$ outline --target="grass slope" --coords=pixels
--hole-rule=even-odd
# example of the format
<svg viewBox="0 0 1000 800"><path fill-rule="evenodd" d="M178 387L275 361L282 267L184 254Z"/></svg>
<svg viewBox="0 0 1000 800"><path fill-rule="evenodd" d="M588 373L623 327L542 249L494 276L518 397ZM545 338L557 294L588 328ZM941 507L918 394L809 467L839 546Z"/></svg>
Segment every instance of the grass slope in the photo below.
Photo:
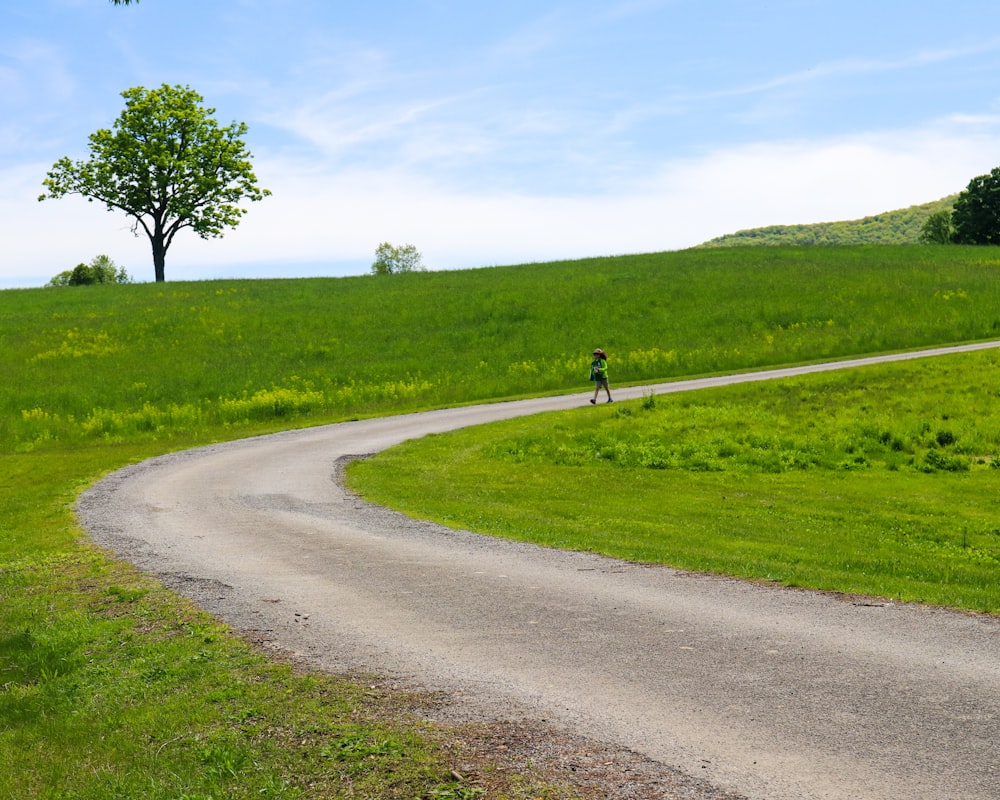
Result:
<svg viewBox="0 0 1000 800"><path fill-rule="evenodd" d="M342 279L206 282L0 291L0 368L6 380L0 404L0 758L0 798L357 797L471 796L474 787L455 782L447 752L367 695L364 689L274 665L174 595L89 546L71 514L75 493L109 470L170 450L296 426L529 394L586 389L588 352L599 343L612 353L613 382L639 382L994 337L1000 328L1000 254L988 248L823 248L703 250L456 272ZM497 796L528 796L530 785L514 779Z"/></svg>
<svg viewBox="0 0 1000 800"><path fill-rule="evenodd" d="M640 382L992 337L1000 328L1000 253L981 247L707 249L494 269L328 280L242 281L59 288L0 292L0 365L8 381L0 401L0 441L8 452L22 453L67 447L157 441L161 447L310 422L535 393L565 391L586 378L590 350L598 343L612 353L616 382Z"/></svg>

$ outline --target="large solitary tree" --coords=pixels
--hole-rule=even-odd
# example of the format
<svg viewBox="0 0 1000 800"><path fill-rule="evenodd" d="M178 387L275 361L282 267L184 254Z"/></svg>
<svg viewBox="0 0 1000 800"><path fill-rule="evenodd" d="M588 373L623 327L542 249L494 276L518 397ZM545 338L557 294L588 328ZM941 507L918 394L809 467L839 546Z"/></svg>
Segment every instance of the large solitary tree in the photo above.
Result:
<svg viewBox="0 0 1000 800"><path fill-rule="evenodd" d="M987 175L978 176L970 181L966 190L960 193L954 204L951 221L954 229L953 240L960 244L1000 245L1000 167L996 167Z"/></svg>
<svg viewBox="0 0 1000 800"><path fill-rule="evenodd" d="M243 200L258 201L271 192L258 187L247 148L241 138L248 128L243 122L221 127L212 117L216 109L203 107L203 97L188 87L163 85L159 89L131 88L122 93L127 105L110 130L104 128L90 135L90 159L79 161L60 158L43 182L47 190L38 200L76 194L105 203L108 210L121 210L134 219L133 233L145 232L151 244L156 282L165 281L165 255L177 232L188 227L202 238L221 237L226 229L237 226L246 209L237 205Z"/></svg>

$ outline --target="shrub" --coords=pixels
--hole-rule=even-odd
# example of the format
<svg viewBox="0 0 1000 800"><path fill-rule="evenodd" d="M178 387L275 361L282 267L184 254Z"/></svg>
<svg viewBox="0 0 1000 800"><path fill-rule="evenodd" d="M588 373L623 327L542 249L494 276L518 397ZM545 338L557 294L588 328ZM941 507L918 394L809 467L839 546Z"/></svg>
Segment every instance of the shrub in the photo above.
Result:
<svg viewBox="0 0 1000 800"><path fill-rule="evenodd" d="M98 255L88 264L80 263L74 269L65 271L54 277L49 282L48 286L71 286L105 284L118 284L131 283L132 279L123 267L119 267L106 255Z"/></svg>
<svg viewBox="0 0 1000 800"><path fill-rule="evenodd" d="M414 245L407 244L397 248L385 241L376 248L376 257L371 267L371 272L377 275L403 273L418 271L425 271L421 255Z"/></svg>

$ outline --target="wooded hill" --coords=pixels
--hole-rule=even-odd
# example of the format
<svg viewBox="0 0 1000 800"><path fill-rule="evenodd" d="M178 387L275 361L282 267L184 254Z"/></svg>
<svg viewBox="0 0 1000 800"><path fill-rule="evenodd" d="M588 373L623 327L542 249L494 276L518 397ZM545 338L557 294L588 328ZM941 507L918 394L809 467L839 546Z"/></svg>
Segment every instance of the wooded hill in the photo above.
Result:
<svg viewBox="0 0 1000 800"><path fill-rule="evenodd" d="M743 230L716 238L698 246L703 248L722 247L784 245L848 245L871 244L918 244L922 226L930 215L943 210L951 210L958 195L954 194L936 201L850 221L826 222L811 224L779 225Z"/></svg>

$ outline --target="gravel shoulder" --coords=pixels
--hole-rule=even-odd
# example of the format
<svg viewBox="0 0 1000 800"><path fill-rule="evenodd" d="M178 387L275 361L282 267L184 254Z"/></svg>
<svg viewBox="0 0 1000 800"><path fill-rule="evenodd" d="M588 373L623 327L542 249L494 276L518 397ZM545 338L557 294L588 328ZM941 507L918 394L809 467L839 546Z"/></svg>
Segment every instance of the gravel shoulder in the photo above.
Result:
<svg viewBox="0 0 1000 800"><path fill-rule="evenodd" d="M537 764L614 798L767 798L995 800L1000 775L1000 619L770 587L499 540L419 522L360 501L338 485L338 464L406 439L514 416L587 405L585 394L347 423L244 440L157 458L110 475L81 496L77 511L93 540L190 597L263 647L321 670L378 676L379 684L442 698L420 712L429 718L479 731L461 744L474 762L477 747ZM657 393L870 363L866 360L655 386ZM618 398L638 397L651 386L617 391ZM882 361L956 351L946 347L930 353L883 357Z"/></svg>

